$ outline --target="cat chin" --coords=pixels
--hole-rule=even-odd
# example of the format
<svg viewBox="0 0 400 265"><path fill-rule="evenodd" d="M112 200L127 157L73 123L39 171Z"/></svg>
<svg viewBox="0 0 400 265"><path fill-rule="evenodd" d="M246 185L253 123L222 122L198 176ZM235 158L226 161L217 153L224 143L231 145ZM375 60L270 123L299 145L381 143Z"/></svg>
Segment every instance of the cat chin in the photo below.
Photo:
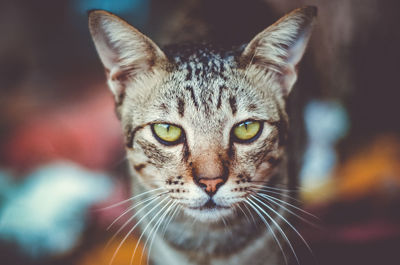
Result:
<svg viewBox="0 0 400 265"><path fill-rule="evenodd" d="M209 223L213 223L221 221L225 217L231 216L234 212L233 209L229 208L220 208L206 209L202 209L184 208L184 213L200 222Z"/></svg>

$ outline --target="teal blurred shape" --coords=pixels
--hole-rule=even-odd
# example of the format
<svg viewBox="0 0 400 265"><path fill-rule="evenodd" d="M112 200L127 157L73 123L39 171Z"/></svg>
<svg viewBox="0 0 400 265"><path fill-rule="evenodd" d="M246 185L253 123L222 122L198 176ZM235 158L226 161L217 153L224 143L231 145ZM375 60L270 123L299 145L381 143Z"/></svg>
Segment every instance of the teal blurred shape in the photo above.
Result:
<svg viewBox="0 0 400 265"><path fill-rule="evenodd" d="M16 243L24 253L36 257L51 256L65 253L76 246L84 229L89 210L92 205L105 199L110 193L113 187L111 179L104 174L87 170L76 164L64 162L58 162L41 167L28 176L24 182L12 182L8 174L0 172L0 182L7 190L0 208L0 240Z"/></svg>
<svg viewBox="0 0 400 265"><path fill-rule="evenodd" d="M76 0L74 3L74 8L80 13L85 13L90 10L97 9L105 10L114 13L118 15L122 15L132 17L133 21L136 26L141 26L145 24L148 18L149 10L149 0Z"/></svg>

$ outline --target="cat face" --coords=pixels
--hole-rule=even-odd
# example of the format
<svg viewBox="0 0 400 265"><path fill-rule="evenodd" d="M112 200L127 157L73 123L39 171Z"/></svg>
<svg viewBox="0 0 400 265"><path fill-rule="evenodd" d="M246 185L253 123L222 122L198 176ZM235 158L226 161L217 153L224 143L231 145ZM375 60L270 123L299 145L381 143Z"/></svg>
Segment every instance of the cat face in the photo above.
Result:
<svg viewBox="0 0 400 265"><path fill-rule="evenodd" d="M281 157L282 151L279 141L279 134L283 133L278 126L280 119L277 102L247 81L243 71L207 53L208 58L224 66L222 71L212 73L200 64L194 64L200 75L211 76L200 81L194 76L186 80L186 76L192 71L190 64L181 64L179 68L166 74L161 84L157 85L155 91L147 96L146 105L141 108L140 113L123 114L132 118L126 125L133 124L138 128L132 136L128 152L128 158L138 177L149 189L162 187L168 190L170 196L184 206L186 212L201 219L217 218L218 214L231 214L234 204L242 200L252 183L267 181ZM128 101L136 97L127 93L126 102L134 107L141 102ZM249 136L243 135L242 131L247 132Z"/></svg>
<svg viewBox="0 0 400 265"><path fill-rule="evenodd" d="M288 123L285 111L285 100L296 79L296 67L304 52L315 11L306 8L296 10L259 34L246 47L230 51L218 50L209 45L180 45L161 50L149 39L125 22L111 14L101 11L92 12L90 16L90 29L101 59L106 69L109 85L116 99L117 109L125 132L127 147L127 157L134 175L147 190L163 190L168 199L182 206L183 211L201 221L216 221L233 214L237 206L249 196L277 176L284 183L285 158L284 145Z"/></svg>

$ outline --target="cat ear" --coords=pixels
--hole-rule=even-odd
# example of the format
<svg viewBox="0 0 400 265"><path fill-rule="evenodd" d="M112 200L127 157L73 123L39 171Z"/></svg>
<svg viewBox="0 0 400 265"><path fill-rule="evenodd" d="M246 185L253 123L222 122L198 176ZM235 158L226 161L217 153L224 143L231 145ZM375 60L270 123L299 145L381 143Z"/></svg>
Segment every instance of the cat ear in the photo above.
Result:
<svg viewBox="0 0 400 265"><path fill-rule="evenodd" d="M139 75L148 73L155 67L159 67L163 65L167 62L167 58L158 46L154 42L123 20L116 16L108 12L100 10L96 10L89 13L89 28L97 51L106 71L109 85L118 103L123 97L125 92L125 82L138 77Z"/></svg>
<svg viewBox="0 0 400 265"><path fill-rule="evenodd" d="M297 78L297 66L305 51L311 32L314 19L317 14L317 8L310 6L294 10L260 33L246 46L241 56L241 64L245 67L253 67L253 71L246 71L246 73L260 73L261 69L261 75L265 77L265 72L272 71L279 79L281 87L281 92L283 96L287 96L290 92Z"/></svg>

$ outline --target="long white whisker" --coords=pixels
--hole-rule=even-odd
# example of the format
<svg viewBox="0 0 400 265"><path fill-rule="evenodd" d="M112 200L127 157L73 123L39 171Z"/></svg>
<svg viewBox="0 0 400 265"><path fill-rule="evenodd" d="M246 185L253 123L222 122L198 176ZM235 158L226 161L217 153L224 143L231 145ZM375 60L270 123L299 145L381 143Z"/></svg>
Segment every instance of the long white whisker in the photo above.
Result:
<svg viewBox="0 0 400 265"><path fill-rule="evenodd" d="M249 213L254 224L255 225L257 225L254 217L252 213L251 212L251 211L248 207L246 203L244 204L242 205L244 205L246 209Z"/></svg>
<svg viewBox="0 0 400 265"><path fill-rule="evenodd" d="M295 257L298 264L300 265L300 263L296 253L290 241L287 236L277 222L261 207L256 203L249 198L250 203L251 202L263 213L273 222L287 242L291 250ZM252 197L256 198L253 196L252 196Z"/></svg>
<svg viewBox="0 0 400 265"><path fill-rule="evenodd" d="M278 246L281 251L283 257L286 265L288 264L287 258L282 246L277 237L271 226L264 217L250 202L246 200L245 202L253 209L262 220L266 226L273 236ZM254 202L252 203L256 205Z"/></svg>
<svg viewBox="0 0 400 265"><path fill-rule="evenodd" d="M263 197L271 200L280 202L293 208L300 211L305 214L318 220L321 220L318 217L290 203L279 199L273 196L261 193L259 193L257 194ZM281 207L283 208L282 205Z"/></svg>
<svg viewBox="0 0 400 265"><path fill-rule="evenodd" d="M226 231L233 240L233 235L231 230L229 228L228 230L228 225L225 219L221 214L220 217L221 215L221 219L224 225L224 226L225 233Z"/></svg>
<svg viewBox="0 0 400 265"><path fill-rule="evenodd" d="M242 212L246 219L249 224L251 223L250 219L249 218L242 208L239 203L235 205L238 207L236 208L239 208L241 212Z"/></svg>
<svg viewBox="0 0 400 265"><path fill-rule="evenodd" d="M149 193L164 189L165 191L165 188L159 188L155 189L148 191L142 193L134 196L125 200L119 202L108 206L97 209L95 210L97 211L101 211L116 207L131 201L139 197L141 197Z"/></svg>
<svg viewBox="0 0 400 265"><path fill-rule="evenodd" d="M172 214L165 224L162 232L162 237L161 235L162 239L164 237L168 227L171 222L175 216L179 209L183 208L182 207L181 205L178 205L174 210Z"/></svg>
<svg viewBox="0 0 400 265"><path fill-rule="evenodd" d="M262 188L253 187L254 190L257 191L261 191L273 194L275 194L285 197L289 198L300 203L301 203L301 201L295 198L294 197L284 193L280 192L273 191Z"/></svg>
<svg viewBox="0 0 400 265"><path fill-rule="evenodd" d="M158 196L154 198L140 209L139 210L135 212L135 214L128 219L114 234L108 241L108 242L105 247L106 249L110 244L115 238L129 223L133 221L138 214L143 211L150 205L154 202L156 202L156 200L158 197Z"/></svg>
<svg viewBox="0 0 400 265"><path fill-rule="evenodd" d="M134 205L130 207L114 220L107 228L108 231L118 220L119 220L128 213L137 207L144 203L148 201L153 200L158 197L159 197L164 194L169 193L167 192L162 192L164 193L159 193L153 196L141 201Z"/></svg>
<svg viewBox="0 0 400 265"><path fill-rule="evenodd" d="M150 226L151 224L155 219L155 218L161 214L162 214L163 210L172 202L170 201L168 201L156 214L152 217L147 225L146 225L139 238L137 241L134 251L131 257L130 264L132 265L134 257L140 242L142 238L145 234L145 233ZM142 255L145 250L143 245ZM153 228L154 230L154 227Z"/></svg>
<svg viewBox="0 0 400 265"><path fill-rule="evenodd" d="M299 236L310 252L313 253L309 245L303 237L293 225L285 218L278 212L276 211L270 206L263 202L254 196L252 194L251 197L259 202L273 212L278 216L292 228L295 233Z"/></svg>
<svg viewBox="0 0 400 265"><path fill-rule="evenodd" d="M149 246L149 250L147 251L148 255L148 257L150 257L150 255L152 248L154 240L158 231L158 230L161 226L162 221L164 221L166 215L170 213L171 210L177 203L175 200L168 208L161 217L156 225L156 227L154 231L153 232L152 238L151 238ZM149 258L147 260L147 265L149 264ZM140 261L142 260L143 253L142 251L142 255ZM149 239L151 236L151 234L149 234ZM146 247L146 244L145 245Z"/></svg>
<svg viewBox="0 0 400 265"><path fill-rule="evenodd" d="M170 204L169 207L163 213L162 212L163 209L160 210L150 221L146 228L149 226L150 228L150 231L146 237L145 244L143 245L139 264L142 264L142 261L144 254L145 251L148 252L148 256L149 258L149 253L146 249L148 243L153 234L155 235L155 232L158 225L163 219L168 210L173 204L173 202L172 201L171 205L169 201L165 206L168 206L168 204ZM157 217L161 212L161 215L155 223L154 226L150 227L153 220ZM132 263L135 255L135 252L134 252L131 259L131 261ZM141 235L141 236L144 235L144 231L145 232L144 230ZM138 242L139 243L140 241L140 237ZM136 252L136 247L135 250ZM149 260L148 258L147 261Z"/></svg>
<svg viewBox="0 0 400 265"><path fill-rule="evenodd" d="M314 227L316 227L316 225L310 221L299 215L292 211L286 207L277 202L276 202L269 198L261 196L258 194L254 195L256 196L263 200L267 200L270 203L272 203L283 209L289 213L295 216L304 222Z"/></svg>
<svg viewBox="0 0 400 265"><path fill-rule="evenodd" d="M167 197L166 197L163 199L158 203L154 206L153 207L149 212L145 213L135 225L131 228L118 246L111 259L110 264L111 265L115 259L116 255L121 247L129 236L134 230L146 217L148 215L152 212L162 203L167 199L169 198ZM130 220L134 218L134 217L130 219ZM140 209L143 210L144 208Z"/></svg>
<svg viewBox="0 0 400 265"><path fill-rule="evenodd" d="M261 203L277 215L291 227L302 240L307 247L310 251L312 254L312 251L310 247L306 241L303 237L293 225L284 217L278 212L272 208L272 207L267 204L263 202L254 196L252 195L250 196L254 198L254 199Z"/></svg>

